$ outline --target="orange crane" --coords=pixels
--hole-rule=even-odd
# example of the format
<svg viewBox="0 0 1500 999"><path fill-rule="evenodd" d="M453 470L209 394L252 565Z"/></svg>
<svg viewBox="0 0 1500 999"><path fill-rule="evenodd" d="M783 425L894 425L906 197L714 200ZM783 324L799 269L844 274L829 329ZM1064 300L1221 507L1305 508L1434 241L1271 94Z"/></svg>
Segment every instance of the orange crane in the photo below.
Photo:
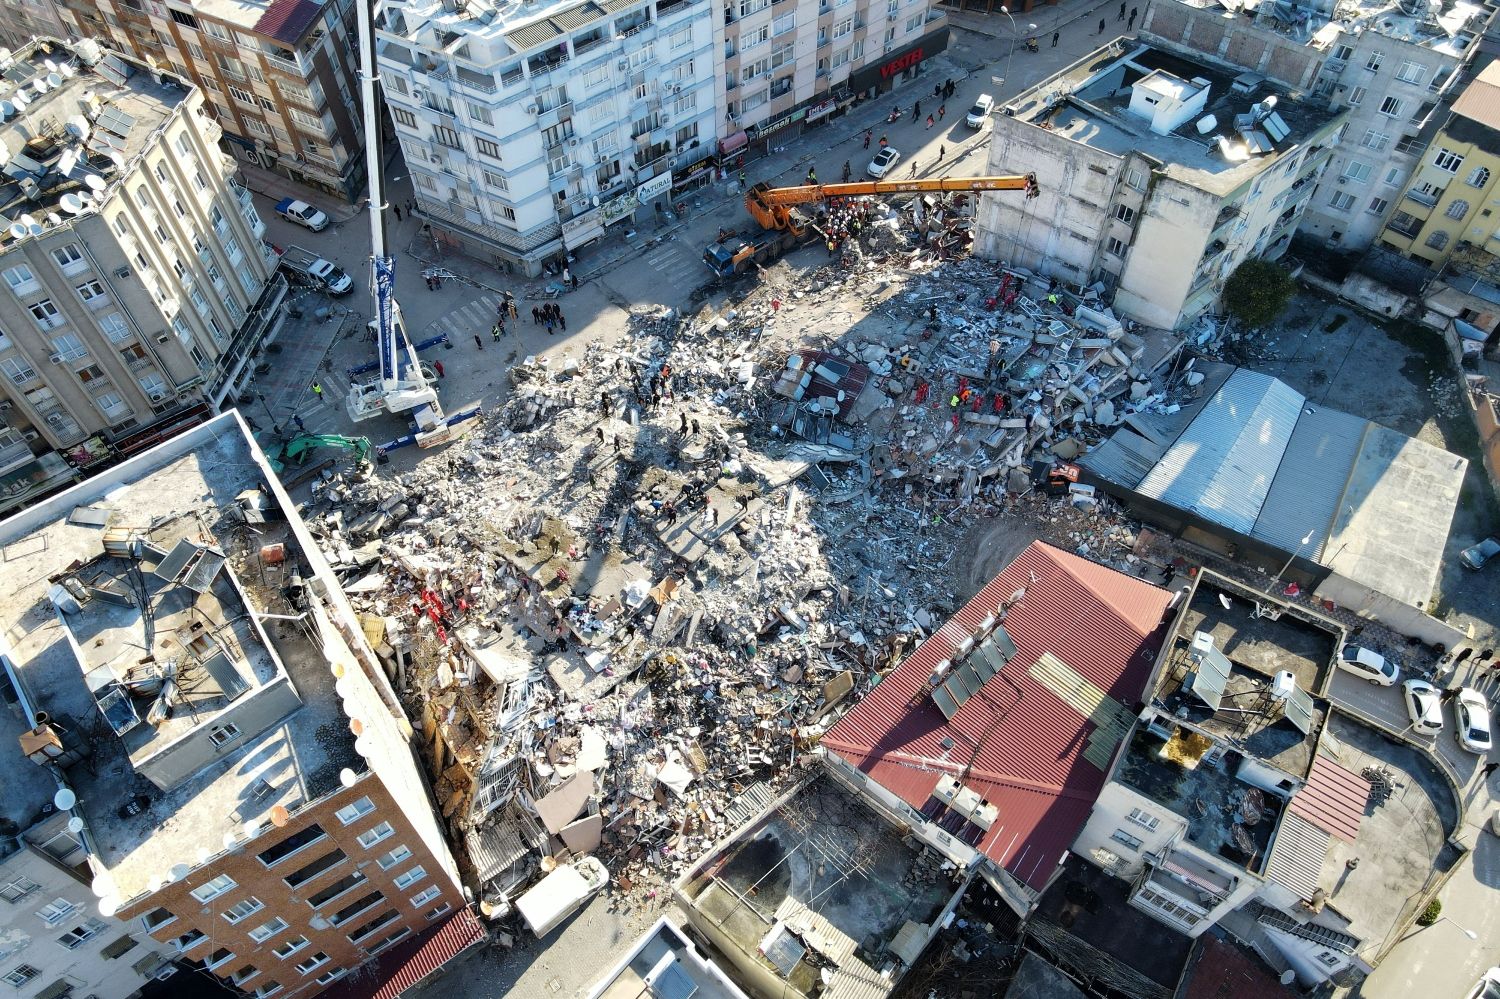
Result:
<svg viewBox="0 0 1500 999"><path fill-rule="evenodd" d="M1039 191L1035 173L1021 175L891 181L870 181L772 188L764 182L754 185L746 194L745 205L749 214L766 230L789 231L800 238L805 235L806 223L796 218L792 209L829 198L890 194L961 191L1023 190L1028 199L1038 197Z"/></svg>

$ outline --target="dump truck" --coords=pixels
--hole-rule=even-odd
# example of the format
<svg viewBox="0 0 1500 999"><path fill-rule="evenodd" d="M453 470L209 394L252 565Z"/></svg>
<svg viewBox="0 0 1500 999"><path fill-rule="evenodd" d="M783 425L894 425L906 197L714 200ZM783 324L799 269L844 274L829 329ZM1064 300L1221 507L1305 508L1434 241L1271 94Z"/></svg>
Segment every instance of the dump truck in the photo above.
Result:
<svg viewBox="0 0 1500 999"><path fill-rule="evenodd" d="M332 263L301 247L289 246L280 255L279 262L299 280L337 296L349 293L353 287L352 278Z"/></svg>
<svg viewBox="0 0 1500 999"><path fill-rule="evenodd" d="M743 273L755 266L762 266L777 259L805 241L804 235L789 230L781 231L767 231L748 238L729 235L710 244L703 254L704 261L717 278L724 279ZM817 235L810 229L808 235Z"/></svg>

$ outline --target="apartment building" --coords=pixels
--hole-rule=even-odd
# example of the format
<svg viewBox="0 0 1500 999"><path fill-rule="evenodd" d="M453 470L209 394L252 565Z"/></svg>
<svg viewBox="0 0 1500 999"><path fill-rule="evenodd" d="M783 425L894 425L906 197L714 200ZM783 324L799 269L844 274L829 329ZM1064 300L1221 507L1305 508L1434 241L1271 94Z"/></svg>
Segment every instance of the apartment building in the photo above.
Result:
<svg viewBox="0 0 1500 999"><path fill-rule="evenodd" d="M21 48L36 38L59 38L66 37L67 32L62 22L57 5L49 0L0 0L0 38L0 44L13 48Z"/></svg>
<svg viewBox="0 0 1500 999"><path fill-rule="evenodd" d="M264 230L247 193L230 180L232 163L216 147L220 129L202 113L202 93L175 77L150 71L140 63L103 53L97 44L40 42L4 61L5 83L0 92L0 267L0 513L71 481L84 469L150 445L162 433L217 406L249 378L249 358L275 320L285 287L260 239Z"/></svg>
<svg viewBox="0 0 1500 999"><path fill-rule="evenodd" d="M535 276L545 262L601 237L608 226L671 207L674 196L800 132L825 123L859 93L887 90L920 74L924 61L947 47L946 19L922 0L769 0L751 0L723 6L704 0L540 3L437 0L392 0L378 18L378 56L384 94L413 179L419 213L432 224L435 240L505 268Z"/></svg>
<svg viewBox="0 0 1500 999"><path fill-rule="evenodd" d="M22 555L0 613L16 643L7 660L16 709L43 749L11 764L5 782L46 780L69 789L64 805L92 870L91 887L100 915L135 922L141 940L256 997L312 995L389 951L461 929L462 950L483 938L468 909L442 828L409 745L411 729L337 582L236 411L197 426L5 521L0 537ZM71 514L82 506L100 512L85 525Z"/></svg>
<svg viewBox="0 0 1500 999"><path fill-rule="evenodd" d="M435 228L437 238L504 269L536 275L545 261L602 236L606 227L669 200L672 189L704 174L716 146L714 38L706 0L652 0L632 3L504 4L473 2L456 6L448 0L397 0L384 6L378 29L378 55L384 94L413 182L419 211Z"/></svg>
<svg viewBox="0 0 1500 999"><path fill-rule="evenodd" d="M1381 244L1426 265L1441 269L1460 250L1483 255L1500 255L1500 223L1493 218L1500 201L1500 63L1491 62L1458 96L1402 192L1380 238Z"/></svg>
<svg viewBox="0 0 1500 999"><path fill-rule="evenodd" d="M238 159L352 202L364 188L363 131L358 108L358 43L353 0L325 3L314 0L251 0L234 4L187 0L55 0L65 24L76 37L89 38L189 80L206 92L205 110L221 125L230 152Z"/></svg>
<svg viewBox="0 0 1500 999"><path fill-rule="evenodd" d="M1035 172L1041 196L1026 200L1007 193L984 195L977 214L976 253L1048 274L1075 285L1104 282L1118 311L1150 326L1178 328L1213 308L1225 280L1245 258L1283 255L1345 129L1346 113L1237 67L1143 44L1117 42L1018 96L993 122L989 164L991 174Z"/></svg>
<svg viewBox="0 0 1500 999"><path fill-rule="evenodd" d="M1337 5L1325 2L1295 6L1262 4L1250 18L1224 18L1222 5L1204 0L1157 0L1145 11L1141 36L1155 45L1219 59L1311 95L1309 99L1346 114L1348 131L1302 215L1299 231L1324 240L1330 248L1356 252L1369 248L1378 238L1400 192L1431 139L1431 130L1442 116L1434 112L1451 93L1467 62L1476 56L1489 11L1478 3L1415 5L1379 0Z"/></svg>
<svg viewBox="0 0 1500 999"><path fill-rule="evenodd" d="M177 972L171 948L152 940L139 926L99 914L89 884L91 877L80 836L68 826L69 814L56 806L57 785L45 771L22 758L28 752L45 752L51 744L36 737L17 709L10 681L0 672L0 691L5 692L8 710L0 711L0 735L7 792L0 801L0 952L0 981L13 999L59 999L68 995L120 999L133 996L156 977L166 978Z"/></svg>

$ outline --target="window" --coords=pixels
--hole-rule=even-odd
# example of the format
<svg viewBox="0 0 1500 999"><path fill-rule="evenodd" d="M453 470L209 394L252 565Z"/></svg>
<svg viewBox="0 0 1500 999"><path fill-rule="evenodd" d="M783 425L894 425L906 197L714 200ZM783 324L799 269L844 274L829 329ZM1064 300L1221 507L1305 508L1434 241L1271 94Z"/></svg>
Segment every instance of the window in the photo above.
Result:
<svg viewBox="0 0 1500 999"><path fill-rule="evenodd" d="M389 822L383 822L358 836L358 841L363 848L368 849L393 835L395 831Z"/></svg>
<svg viewBox="0 0 1500 999"><path fill-rule="evenodd" d="M130 410L120 395L114 392L107 392L94 398L95 403L107 418L114 422L129 414Z"/></svg>
<svg viewBox="0 0 1500 999"><path fill-rule="evenodd" d="M1126 170L1126 184L1131 188L1138 191L1144 191L1146 186L1146 172L1133 168Z"/></svg>
<svg viewBox="0 0 1500 999"><path fill-rule="evenodd" d="M249 916L254 914L264 908L264 903L252 896L235 903L222 913L223 917L232 924L238 923Z"/></svg>
<svg viewBox="0 0 1500 999"><path fill-rule="evenodd" d="M1490 172L1486 167L1480 166L1471 171L1466 181L1470 186L1481 189L1488 185L1490 178Z"/></svg>
<svg viewBox="0 0 1500 999"><path fill-rule="evenodd" d="M481 170L483 181L486 186L499 191L508 191L508 183L504 176L489 170Z"/></svg>
<svg viewBox="0 0 1500 999"><path fill-rule="evenodd" d="M371 813L375 809L372 800L368 797L362 797L356 801L338 810L335 814L342 824L346 826L363 816Z"/></svg>
<svg viewBox="0 0 1500 999"><path fill-rule="evenodd" d="M233 85L229 85L227 89L230 95L238 101L253 108L258 106L255 95L251 92L244 90Z"/></svg>
<svg viewBox="0 0 1500 999"><path fill-rule="evenodd" d="M392 105L390 108L392 116L396 123L404 127L413 128L417 126L417 120L415 115L409 111Z"/></svg>
<svg viewBox="0 0 1500 999"><path fill-rule="evenodd" d="M1382 183L1388 186L1394 186L1400 183L1402 176L1399 168L1390 168Z"/></svg>
<svg viewBox="0 0 1500 999"><path fill-rule="evenodd" d="M327 954L320 951L296 964L296 970L305 975L326 963L330 960Z"/></svg>
<svg viewBox="0 0 1500 999"><path fill-rule="evenodd" d="M38 285L33 273L27 265L17 265L3 270L4 278L14 292L21 293L33 289Z"/></svg>
<svg viewBox="0 0 1500 999"><path fill-rule="evenodd" d="M1132 850L1138 850L1143 846L1143 841L1121 829L1116 829L1111 836L1112 840L1119 843Z"/></svg>
<svg viewBox="0 0 1500 999"><path fill-rule="evenodd" d="M1365 147L1380 151L1384 150L1388 145L1390 138L1389 134L1377 132L1373 130L1367 130L1360 144Z"/></svg>
<svg viewBox="0 0 1500 999"><path fill-rule="evenodd" d="M851 33L853 29L853 18L848 18L835 24L832 35L835 39L843 37Z"/></svg>
<svg viewBox="0 0 1500 999"><path fill-rule="evenodd" d="M78 905L65 898L58 897L36 912L37 917L49 926L56 926L64 920L77 909Z"/></svg>
<svg viewBox="0 0 1500 999"><path fill-rule="evenodd" d="M1335 209L1341 211L1346 211L1353 207L1355 200L1354 195L1344 192L1335 190L1331 195L1329 199L1329 204Z"/></svg>
<svg viewBox="0 0 1500 999"><path fill-rule="evenodd" d="M220 747L238 737L241 733L240 729L235 725L231 723L211 728L209 734L209 739L214 746Z"/></svg>
<svg viewBox="0 0 1500 999"><path fill-rule="evenodd" d="M237 887L237 882L227 875L220 875L191 891L192 898L205 903Z"/></svg>
<svg viewBox="0 0 1500 999"><path fill-rule="evenodd" d="M1418 85L1422 84L1426 76L1426 68L1418 64L1408 61L1403 61L1396 74L1397 79L1407 83Z"/></svg>
<svg viewBox="0 0 1500 999"><path fill-rule="evenodd" d="M207 939L206 934L201 930L195 928L177 937L173 942L179 952L185 952Z"/></svg>
<svg viewBox="0 0 1500 999"><path fill-rule="evenodd" d="M777 17L773 22L773 34L778 36L795 30L796 26L796 11ZM681 33L687 35L687 28ZM673 45L674 48L679 46Z"/></svg>
<svg viewBox="0 0 1500 999"><path fill-rule="evenodd" d="M1128 820L1149 830L1154 830L1158 828L1160 820L1157 816L1138 808L1133 808L1127 816Z"/></svg>
<svg viewBox="0 0 1500 999"><path fill-rule="evenodd" d="M460 150L464 148L457 132L450 127L436 123L433 127L434 137L439 144L451 149Z"/></svg>
<svg viewBox="0 0 1500 999"><path fill-rule="evenodd" d="M369 947L369 953L373 955L377 954L388 948L403 939L411 933L410 929L406 928L400 928Z"/></svg>
<svg viewBox="0 0 1500 999"><path fill-rule="evenodd" d="M411 850L403 844L396 847L381 856L377 861L382 870L387 870L413 855Z"/></svg>
<svg viewBox="0 0 1500 999"><path fill-rule="evenodd" d="M1371 54L1366 65L1367 69L1378 72L1381 68L1383 60L1383 55L1377 52Z"/></svg>
<svg viewBox="0 0 1500 999"><path fill-rule="evenodd" d="M18 902L41 888L40 884L26 877L18 877L0 888L0 899L13 903ZM13 381L18 380L13 377Z"/></svg>
<svg viewBox="0 0 1500 999"><path fill-rule="evenodd" d="M1355 87L1351 92L1348 99L1348 105L1351 107L1358 107L1362 102L1367 92L1366 87Z"/></svg>
<svg viewBox="0 0 1500 999"><path fill-rule="evenodd" d="M75 949L104 930L106 925L99 919L91 918L81 924L74 927L62 935L58 939L59 944L70 950Z"/></svg>
<svg viewBox="0 0 1500 999"><path fill-rule="evenodd" d="M365 882L366 878L361 872L356 870L312 895L307 899L307 903L314 908L320 907Z"/></svg>
<svg viewBox="0 0 1500 999"><path fill-rule="evenodd" d="M19 988L27 984L39 976L41 972L36 968L27 964L20 964L5 974L1 980L6 984Z"/></svg>
<svg viewBox="0 0 1500 999"><path fill-rule="evenodd" d="M175 920L177 917L167 909L159 907L144 914L140 917L144 928L148 931L153 931Z"/></svg>
<svg viewBox="0 0 1500 999"><path fill-rule="evenodd" d="M492 159L499 160L501 159L500 149L497 143L487 139L481 138L476 138L476 148L478 153Z"/></svg>
<svg viewBox="0 0 1500 999"><path fill-rule="evenodd" d="M1106 251L1111 254L1118 257L1123 257L1126 251L1128 244L1124 241L1114 237L1109 237L1106 244Z"/></svg>
<svg viewBox="0 0 1500 999"><path fill-rule="evenodd" d="M403 873L395 878L393 883L398 890L404 890L426 877L425 868L419 865Z"/></svg>
<svg viewBox="0 0 1500 999"><path fill-rule="evenodd" d="M181 25L191 28L195 30L199 30L199 26L195 16L190 13L183 11L169 8L169 13L172 20Z"/></svg>
<svg viewBox="0 0 1500 999"><path fill-rule="evenodd" d="M425 913L425 920L432 921L437 919L451 910L451 904L446 902Z"/></svg>
<svg viewBox="0 0 1500 999"><path fill-rule="evenodd" d="M1333 54L1333 58L1342 62L1346 62L1352 58L1354 51L1351 46L1344 44L1336 46Z"/></svg>
<svg viewBox="0 0 1500 999"><path fill-rule="evenodd" d="M1433 165L1449 173L1457 173L1462 164L1464 156L1444 147L1440 147L1433 161Z"/></svg>
<svg viewBox="0 0 1500 999"><path fill-rule="evenodd" d="M1471 206L1466 200L1460 199L1455 199L1450 203L1445 212L1446 216L1451 219L1458 220L1462 220L1468 213Z"/></svg>
<svg viewBox="0 0 1500 999"><path fill-rule="evenodd" d="M153 372L137 377L137 383L153 403L164 401L167 394L167 385L165 380L159 373ZM143 351L139 356L145 358ZM135 345L136 350L141 349Z"/></svg>
<svg viewBox="0 0 1500 999"><path fill-rule="evenodd" d="M1401 114L1402 102L1397 98L1387 96L1383 101L1380 108L1380 113L1388 116L1397 117Z"/></svg>
<svg viewBox="0 0 1500 999"><path fill-rule="evenodd" d="M221 947L210 954L206 959L204 966L205 970L212 970L232 960L235 956L234 952L227 948Z"/></svg>
<svg viewBox="0 0 1500 999"><path fill-rule="evenodd" d="M1128 206L1122 204L1117 206L1113 216L1117 219L1127 224L1132 223L1136 215L1136 211Z"/></svg>
<svg viewBox="0 0 1500 999"><path fill-rule="evenodd" d="M1369 213L1382 216L1388 207L1389 203L1387 199L1377 197L1372 199L1367 210Z"/></svg>
<svg viewBox="0 0 1500 999"><path fill-rule="evenodd" d="M259 970L252 965L245 965L233 972L229 977L231 982L237 986L241 986L247 981L253 978L259 974Z"/></svg>
<svg viewBox="0 0 1500 999"><path fill-rule="evenodd" d="M290 939L272 950L278 958L284 959L306 947L309 943L308 939L304 936L299 935Z"/></svg>
<svg viewBox="0 0 1500 999"><path fill-rule="evenodd" d="M254 990L253 995L256 999L265 999L282 991L283 987L280 983L273 981L262 984Z"/></svg>
<svg viewBox="0 0 1500 999"><path fill-rule="evenodd" d="M358 942L372 934L382 927L401 917L396 909L389 909L358 927L347 936L351 942Z"/></svg>
<svg viewBox="0 0 1500 999"><path fill-rule="evenodd" d="M469 118L486 124L493 124L493 116L490 110L485 106L471 102L466 102L466 109Z"/></svg>
<svg viewBox="0 0 1500 999"><path fill-rule="evenodd" d="M270 920L259 925L250 930L249 935L256 943L261 943L267 940L288 928L289 924L282 917L275 917Z"/></svg>
<svg viewBox="0 0 1500 999"><path fill-rule="evenodd" d="M1363 183L1367 181L1371 172L1371 165L1358 160L1350 159L1344 168L1343 177L1350 182Z"/></svg>
<svg viewBox="0 0 1500 999"><path fill-rule="evenodd" d="M419 908L423 905L437 898L441 893L441 889L434 885L425 889L420 893L409 900L411 905L415 908Z"/></svg>
<svg viewBox="0 0 1500 999"><path fill-rule="evenodd" d="M105 298L105 291L103 286L98 280L90 280L77 286L76 289L83 301L91 303Z"/></svg>
<svg viewBox="0 0 1500 999"><path fill-rule="evenodd" d="M261 852L257 856L261 863L268 867L274 866L308 846L326 837L326 833L319 824L314 823L288 837L279 843Z"/></svg>
<svg viewBox="0 0 1500 999"><path fill-rule="evenodd" d="M62 325L64 321L57 308L51 300L44 300L27 307L41 329L50 330Z"/></svg>
<svg viewBox="0 0 1500 999"><path fill-rule="evenodd" d="M78 244L67 244L69 245L52 250L52 254L58 266L66 271L83 262L84 258Z"/></svg>
<svg viewBox="0 0 1500 999"><path fill-rule="evenodd" d="M1432 249L1441 251L1445 248L1449 238L1448 233L1440 230L1432 232L1425 241L1425 245Z"/></svg>
<svg viewBox="0 0 1500 999"><path fill-rule="evenodd" d="M343 976L346 972L344 968L340 967L331 970L319 976L316 980L318 984L328 984Z"/></svg>

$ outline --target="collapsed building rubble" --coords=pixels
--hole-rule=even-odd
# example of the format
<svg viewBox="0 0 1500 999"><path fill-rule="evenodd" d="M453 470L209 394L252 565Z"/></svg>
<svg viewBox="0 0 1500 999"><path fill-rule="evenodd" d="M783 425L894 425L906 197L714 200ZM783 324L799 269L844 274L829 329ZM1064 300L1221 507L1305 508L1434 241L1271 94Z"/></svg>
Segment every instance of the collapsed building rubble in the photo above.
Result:
<svg viewBox="0 0 1500 999"><path fill-rule="evenodd" d="M664 900L672 878L791 780L833 718L954 609L957 593L945 575L970 517L1044 511L1059 542L1106 559L1127 557L1134 535L1089 488L1070 483L1048 500L1046 471L1077 453L1134 407L1163 404L1152 370L1172 355L1172 339L1126 329L1099 301L1097 288L1075 296L1032 275L975 261L942 259L940 234L958 231L951 221L909 241L895 225L872 227L853 262L847 254L803 277L778 264L737 304L686 318L665 310L633 313L623 342L590 344L578 358L528 357L511 369L511 397L459 445L392 481L365 470L328 473L316 482L306 512L418 728L443 814L468 849L470 873L492 914L546 861L592 852L609 865L618 889Z"/></svg>

